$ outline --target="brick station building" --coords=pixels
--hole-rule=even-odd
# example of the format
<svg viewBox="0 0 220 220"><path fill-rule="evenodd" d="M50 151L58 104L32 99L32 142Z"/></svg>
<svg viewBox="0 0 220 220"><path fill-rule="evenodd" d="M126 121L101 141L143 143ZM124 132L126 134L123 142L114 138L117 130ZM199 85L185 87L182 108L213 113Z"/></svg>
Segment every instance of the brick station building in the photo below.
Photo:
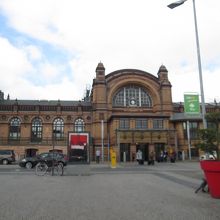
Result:
<svg viewBox="0 0 220 220"><path fill-rule="evenodd" d="M149 153L152 149L158 157L162 150L180 152L184 151L187 158L188 153L188 144L186 128L187 124L186 122L189 121L191 141L191 150L192 156L198 157L198 152L195 147L198 140L196 131L202 127L202 120L201 115L187 116L184 113L184 108L183 103L172 103L172 87L168 77L168 71L164 65L161 65L156 76L144 71L135 69L126 69L118 70L106 75L104 65L100 62L96 69L96 76L93 81L92 88L81 101L77 101L71 100L67 101L61 100L54 101L36 100L11 100L8 96L5 100L4 93L0 90L0 149L10 149L15 151L16 158L19 159L25 156L33 156L38 153L45 152L55 149L69 155L70 161L81 150L84 156L82 159L88 162L95 159L95 152L98 148L104 157L105 161L109 160L109 154L111 147L116 151L117 161L132 161L134 156L138 149L142 150L144 158L147 162ZM71 144L70 134L74 134L76 139L82 134L86 134L88 138L86 142L79 143L75 146L83 145L82 149L78 149ZM206 104L206 112L219 111L220 107L218 103Z"/></svg>

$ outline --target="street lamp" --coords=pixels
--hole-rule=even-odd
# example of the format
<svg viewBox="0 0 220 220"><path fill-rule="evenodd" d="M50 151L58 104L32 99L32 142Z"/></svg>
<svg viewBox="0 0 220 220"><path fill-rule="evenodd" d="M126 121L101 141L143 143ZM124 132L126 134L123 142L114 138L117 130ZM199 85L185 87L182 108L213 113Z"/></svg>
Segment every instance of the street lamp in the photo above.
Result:
<svg viewBox="0 0 220 220"><path fill-rule="evenodd" d="M203 126L205 130L207 127L207 123L205 117L206 113L205 104L204 94L203 85L202 71L201 62L200 51L199 40L197 24L196 9L195 4L195 0L192 0L193 2L194 19L195 27L196 40L197 50L198 66L199 72L200 88L201 96L202 110L202 114ZM180 0L178 1L177 1L168 5L169 8L172 9L181 5L188 0Z"/></svg>

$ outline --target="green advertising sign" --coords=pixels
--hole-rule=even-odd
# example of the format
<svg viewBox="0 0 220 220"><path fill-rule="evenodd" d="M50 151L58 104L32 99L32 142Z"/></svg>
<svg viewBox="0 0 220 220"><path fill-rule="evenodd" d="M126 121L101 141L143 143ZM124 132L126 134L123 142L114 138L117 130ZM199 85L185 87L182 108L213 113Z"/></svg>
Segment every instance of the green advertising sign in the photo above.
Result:
<svg viewBox="0 0 220 220"><path fill-rule="evenodd" d="M185 113L190 114L199 114L200 112L199 97L199 95L195 94L184 94L184 109Z"/></svg>

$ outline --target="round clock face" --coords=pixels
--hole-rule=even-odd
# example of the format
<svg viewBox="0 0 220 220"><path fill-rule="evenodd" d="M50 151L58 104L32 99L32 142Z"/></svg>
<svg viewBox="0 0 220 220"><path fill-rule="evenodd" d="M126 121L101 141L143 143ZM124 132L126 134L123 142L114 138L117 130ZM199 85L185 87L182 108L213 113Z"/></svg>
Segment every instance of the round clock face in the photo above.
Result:
<svg viewBox="0 0 220 220"><path fill-rule="evenodd" d="M130 100L130 105L134 106L135 104L136 106L136 101L133 99Z"/></svg>

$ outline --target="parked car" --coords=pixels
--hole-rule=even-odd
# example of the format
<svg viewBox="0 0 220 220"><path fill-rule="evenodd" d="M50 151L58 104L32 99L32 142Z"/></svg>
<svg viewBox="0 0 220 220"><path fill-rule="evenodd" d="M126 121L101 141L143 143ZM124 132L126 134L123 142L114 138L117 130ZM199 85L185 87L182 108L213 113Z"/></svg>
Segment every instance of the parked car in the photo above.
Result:
<svg viewBox="0 0 220 220"><path fill-rule="evenodd" d="M36 157L26 157L20 160L19 165L20 167L24 167L28 169L30 169L36 166L37 163L43 160L46 161L47 164L52 165L52 163L53 159L58 162L63 164L63 166L66 166L68 161L68 160L67 156L61 153L57 152L47 152L34 156Z"/></svg>
<svg viewBox="0 0 220 220"><path fill-rule="evenodd" d="M15 155L13 150L0 150L0 163L5 165L10 164L13 162L15 162Z"/></svg>

